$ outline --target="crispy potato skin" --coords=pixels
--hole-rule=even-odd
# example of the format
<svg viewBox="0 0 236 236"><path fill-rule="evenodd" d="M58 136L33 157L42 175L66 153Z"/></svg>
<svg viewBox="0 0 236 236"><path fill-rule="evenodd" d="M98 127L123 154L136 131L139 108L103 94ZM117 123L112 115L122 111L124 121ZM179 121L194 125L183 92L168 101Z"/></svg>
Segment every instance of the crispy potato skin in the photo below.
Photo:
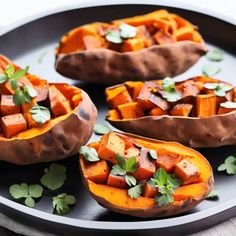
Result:
<svg viewBox="0 0 236 236"><path fill-rule="evenodd" d="M111 85L124 82L125 81L162 79L166 77L173 77L184 72L197 62L198 59L208 51L203 44L197 43L190 41L181 41L172 44L162 45L155 45L138 51L132 52L121 53L106 49L96 49L63 54L59 52L56 57L55 69L64 76L77 80L81 80Z"/></svg>
<svg viewBox="0 0 236 236"><path fill-rule="evenodd" d="M236 112L234 111L229 113L221 115L217 115L206 118L184 117L171 116L167 115L161 116L148 116L140 118L127 120L118 120L116 121L107 119L113 126L121 130L139 135L142 135L146 137L168 141L174 141L179 142L187 146L196 148L209 147L218 147L228 145L236 145Z"/></svg>
<svg viewBox="0 0 236 236"><path fill-rule="evenodd" d="M143 218L158 217L162 217L176 215L189 211L205 199L205 198L213 188L214 184L214 180L212 168L208 162L205 157L195 150L185 147L179 143L173 142L169 142L170 145L176 145L177 149L181 149L186 151L185 155L196 155L203 159L207 164L209 168L209 177L203 182L205 190L205 194L197 197L191 198L187 198L184 200L179 202L179 204L171 204L165 207L160 207L156 204L151 207L143 209L139 209L134 207L132 208L126 208L115 205L110 202L100 195L94 193L91 189L91 181L86 178L83 174L83 166L82 162L84 161L80 157L80 172L83 177L83 181L85 186L96 201L102 206L114 212L133 216ZM128 133L118 133L120 134L133 139L146 141L155 144L164 144L168 142L166 142L143 137Z"/></svg>
<svg viewBox="0 0 236 236"><path fill-rule="evenodd" d="M5 161L21 165L25 165L37 163L42 162L46 162L58 160L68 157L78 152L80 146L86 144L92 134L95 122L97 115L97 110L87 94L81 90L82 101L74 110L71 114L63 120L53 126L46 132L36 136L28 138L27 137L23 138L6 139L2 140L0 138L0 146L1 152L0 159Z"/></svg>

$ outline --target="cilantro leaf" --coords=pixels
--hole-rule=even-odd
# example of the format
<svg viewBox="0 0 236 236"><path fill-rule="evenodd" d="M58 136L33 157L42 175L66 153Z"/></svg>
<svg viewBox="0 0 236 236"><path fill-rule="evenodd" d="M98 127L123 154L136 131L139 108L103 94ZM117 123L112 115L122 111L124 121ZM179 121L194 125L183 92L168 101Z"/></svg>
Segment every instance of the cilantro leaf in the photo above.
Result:
<svg viewBox="0 0 236 236"><path fill-rule="evenodd" d="M15 92L14 96L13 97L13 101L15 105L22 105L26 103L26 102L30 102L29 98L25 95L23 91L19 89L18 88Z"/></svg>
<svg viewBox="0 0 236 236"><path fill-rule="evenodd" d="M142 185L140 184L137 185L129 189L128 190L128 194L130 198L136 199L141 195L142 191Z"/></svg>
<svg viewBox="0 0 236 236"><path fill-rule="evenodd" d="M134 27L125 23L123 23L119 26L120 32L120 36L125 39L132 38L136 36L137 31L136 27Z"/></svg>
<svg viewBox="0 0 236 236"><path fill-rule="evenodd" d="M124 169L126 172L126 161L124 157L118 154L117 153L116 158L117 160L119 165L120 165L122 169Z"/></svg>
<svg viewBox="0 0 236 236"><path fill-rule="evenodd" d="M211 200L215 200L219 198L218 194L218 190L214 189L207 195L206 199Z"/></svg>
<svg viewBox="0 0 236 236"><path fill-rule="evenodd" d="M172 195L168 193L166 194L157 194L159 195L155 196L155 200L158 204L158 206L162 207L167 206L173 202L174 202L174 199Z"/></svg>
<svg viewBox="0 0 236 236"><path fill-rule="evenodd" d="M202 67L202 71L203 75L211 77L219 73L221 70L219 67L213 64L207 64L209 65L205 65Z"/></svg>
<svg viewBox="0 0 236 236"><path fill-rule="evenodd" d="M216 61L218 62L223 60L223 56L224 56L222 51L221 51L217 49L212 49L214 50L209 51L206 56L208 60L212 61Z"/></svg>
<svg viewBox="0 0 236 236"><path fill-rule="evenodd" d="M4 74L0 74L0 84L5 83L7 80L7 76Z"/></svg>
<svg viewBox="0 0 236 236"><path fill-rule="evenodd" d="M59 215L64 215L68 213L69 213L70 209L69 205L74 205L76 203L76 199L73 195L69 195L66 193L61 193L63 194L58 194L58 195L52 198L52 202L54 210L54 214L55 213Z"/></svg>
<svg viewBox="0 0 236 236"><path fill-rule="evenodd" d="M149 153L152 159L156 160L158 158L156 150L149 150Z"/></svg>
<svg viewBox="0 0 236 236"><path fill-rule="evenodd" d="M15 69L14 70L14 65L10 64L8 65L7 65L4 72L7 77L10 78L13 76Z"/></svg>
<svg viewBox="0 0 236 236"><path fill-rule="evenodd" d="M50 111L45 107L37 105L33 106L30 110L30 112L32 116L33 120L39 124L43 124L50 120L51 116Z"/></svg>
<svg viewBox="0 0 236 236"><path fill-rule="evenodd" d="M218 171L226 171L227 174L231 175L235 175L236 173L236 157L234 156L230 156L226 158L223 164L222 164L218 167Z"/></svg>
<svg viewBox="0 0 236 236"><path fill-rule="evenodd" d="M159 185L165 185L167 182L167 173L163 168L159 168L154 174L154 179L157 183Z"/></svg>
<svg viewBox="0 0 236 236"><path fill-rule="evenodd" d="M171 92L175 90L175 83L171 78L167 77L168 78L163 79L162 83L162 87L164 91L169 92Z"/></svg>
<svg viewBox="0 0 236 236"><path fill-rule="evenodd" d="M136 168L136 161L137 163L136 157L130 157L132 158L128 158L126 161L126 172L131 172L131 173L135 172Z"/></svg>
<svg viewBox="0 0 236 236"><path fill-rule="evenodd" d="M39 198L42 196L43 190L42 186L38 185L39 184L32 185L28 185L25 183L21 183L23 184L15 184L11 186L10 185L9 191L11 195L14 199L18 199L25 198L24 203L26 206L31 207L31 208L35 206L35 200L32 198Z"/></svg>
<svg viewBox="0 0 236 236"><path fill-rule="evenodd" d="M119 31L111 30L113 31L109 31L105 36L106 40L113 43L117 44L121 44L123 41L122 37L121 36Z"/></svg>
<svg viewBox="0 0 236 236"><path fill-rule="evenodd" d="M37 92L33 87L26 85L24 88L24 93L31 97L32 98L36 97L37 96Z"/></svg>
<svg viewBox="0 0 236 236"><path fill-rule="evenodd" d="M170 78L169 77L165 78L162 82L162 88L165 93L162 95L167 101L171 102L175 102L181 99L181 97L180 93L177 92L175 88L175 82Z"/></svg>
<svg viewBox="0 0 236 236"><path fill-rule="evenodd" d="M63 186L64 183L66 179L66 167L62 165L55 163L51 164L48 169L46 167L44 171L45 173L40 180L41 184L51 190L55 190L58 189Z"/></svg>
<svg viewBox="0 0 236 236"><path fill-rule="evenodd" d="M130 186L135 186L137 183L136 179L134 179L136 178L131 175L125 175L125 179L126 183Z"/></svg>
<svg viewBox="0 0 236 236"><path fill-rule="evenodd" d="M13 79L19 79L23 77L24 75L28 73L29 67L28 65L26 68L17 70L14 74L11 75L13 76L9 76Z"/></svg>
<svg viewBox="0 0 236 236"><path fill-rule="evenodd" d="M81 146L79 152L79 153L85 157L85 159L91 162L95 162L100 160L100 158L98 156L97 152L94 148L86 146Z"/></svg>
<svg viewBox="0 0 236 236"><path fill-rule="evenodd" d="M122 176L126 174L126 171L118 164L112 166L111 174L115 175L119 175Z"/></svg>
<svg viewBox="0 0 236 236"><path fill-rule="evenodd" d="M99 135L103 135L108 133L112 130L106 125L98 124L96 124L94 128L94 133Z"/></svg>

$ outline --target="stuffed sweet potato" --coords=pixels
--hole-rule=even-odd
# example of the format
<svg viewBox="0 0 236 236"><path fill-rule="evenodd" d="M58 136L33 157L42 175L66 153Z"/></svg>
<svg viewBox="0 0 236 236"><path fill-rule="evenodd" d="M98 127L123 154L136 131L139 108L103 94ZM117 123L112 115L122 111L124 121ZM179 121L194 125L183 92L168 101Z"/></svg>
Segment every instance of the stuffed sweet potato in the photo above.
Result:
<svg viewBox="0 0 236 236"><path fill-rule="evenodd" d="M116 20L111 23L101 23L97 22L81 26L70 31L61 38L59 45L56 50L56 59L55 68L60 74L73 79L112 85L129 80L146 80L161 79L168 76L173 77L184 72L189 68L203 55L207 52L203 40L196 27L186 20L175 14L170 13L165 10L158 10L145 15Z"/></svg>
<svg viewBox="0 0 236 236"><path fill-rule="evenodd" d="M214 181L211 167L207 160L198 152L175 142L166 142L149 139L134 135L112 132L103 136L99 142L92 143L87 146L82 146L80 150L80 165L85 185L91 194L100 205L112 211L124 214L140 217L161 217L179 214L190 210L203 200L213 188Z"/></svg>
<svg viewBox="0 0 236 236"><path fill-rule="evenodd" d="M21 69L4 56L0 55L0 87L1 101L0 108L1 112L0 123L0 147L1 151L0 160L6 161L22 165L31 164L39 162L45 162L62 159L78 152L80 146L85 144L90 139L97 114L97 110L87 94L81 89L65 84L52 84L33 75L28 73L28 68Z"/></svg>
<svg viewBox="0 0 236 236"><path fill-rule="evenodd" d="M111 107L107 119L112 125L121 130L152 138L168 141L176 141L188 146L195 147L216 147L226 145L236 145L236 125L235 121L236 107L236 89L231 84L207 77L200 76L192 78L182 82L174 83L171 79L167 78L162 81L136 82L130 82L107 88L106 93L107 101Z"/></svg>

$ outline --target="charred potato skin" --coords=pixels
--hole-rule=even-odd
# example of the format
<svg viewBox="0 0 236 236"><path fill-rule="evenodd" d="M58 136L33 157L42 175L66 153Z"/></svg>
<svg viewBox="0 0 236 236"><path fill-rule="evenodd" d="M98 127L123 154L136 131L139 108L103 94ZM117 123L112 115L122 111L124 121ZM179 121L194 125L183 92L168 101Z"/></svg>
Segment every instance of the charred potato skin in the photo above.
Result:
<svg viewBox="0 0 236 236"><path fill-rule="evenodd" d="M207 50L204 44L197 43L190 41L180 41L175 43L166 45L155 45L138 51L132 52L121 53L106 49L98 49L62 54L58 48L57 52L55 66L56 71L65 76L77 80L100 83L110 85L118 84L128 80L133 81L137 80L144 81L158 79L162 79L166 77L173 77L182 73L188 69L197 62L197 60L207 52Z"/></svg>
<svg viewBox="0 0 236 236"><path fill-rule="evenodd" d="M87 93L81 90L82 101L73 111L68 117L56 124L44 133L30 138L25 137L24 139L20 138L16 138L7 140L0 140L0 146L1 152L0 159L9 162L20 165L25 165L37 163L44 162L54 161L63 159L77 153L80 146L86 144L92 134L97 115L97 110L95 106L92 102Z"/></svg>
<svg viewBox="0 0 236 236"><path fill-rule="evenodd" d="M214 180L213 171L209 163L211 173L207 181L204 182L206 190L205 194L200 197L192 198L191 199L187 198L179 204L174 205L172 204L165 207L160 207L156 205L150 208L144 209L129 209L115 205L100 196L95 194L91 191L89 186L89 182L93 182L84 177L83 170L82 158L79 159L80 164L79 167L82 178L84 185L87 189L93 198L97 201L99 205L111 211L140 218L163 217L177 215L186 212L190 211L192 209L204 200L214 187ZM166 142L149 138L144 137L129 133L123 133L115 132L133 139L137 138L150 141L151 142L166 143ZM195 150L193 152L198 153L207 163L207 159ZM180 146L184 145L174 142L170 142Z"/></svg>

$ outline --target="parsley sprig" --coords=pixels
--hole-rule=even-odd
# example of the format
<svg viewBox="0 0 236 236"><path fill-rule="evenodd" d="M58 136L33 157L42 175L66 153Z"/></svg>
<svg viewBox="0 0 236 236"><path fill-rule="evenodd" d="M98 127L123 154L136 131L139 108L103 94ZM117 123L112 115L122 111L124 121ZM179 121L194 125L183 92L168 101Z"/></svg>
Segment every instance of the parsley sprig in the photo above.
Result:
<svg viewBox="0 0 236 236"><path fill-rule="evenodd" d="M233 88L232 86L222 83L205 83L204 86L204 88L212 90L214 90L215 95L218 96L222 97L226 96L226 92L227 92Z"/></svg>
<svg viewBox="0 0 236 236"><path fill-rule="evenodd" d="M224 163L223 163L218 167L218 171L226 171L227 174L231 175L235 175L236 173L236 157L231 155L232 156L228 156L225 160Z"/></svg>
<svg viewBox="0 0 236 236"><path fill-rule="evenodd" d="M9 82L12 90L14 90L14 94L13 99L15 105L22 105L28 102L31 102L32 98L36 97L37 95L37 93L35 89L27 85L23 86L18 80L27 74L29 69L29 66L28 66L23 69L17 69L19 70L15 71L14 65L10 64L5 69L4 73L0 75L0 84L2 84L6 82Z"/></svg>
<svg viewBox="0 0 236 236"><path fill-rule="evenodd" d="M86 146L81 146L79 152L80 154L84 156L87 161L92 162L96 162L100 160L99 156L98 158L98 154L97 152L94 148Z"/></svg>
<svg viewBox="0 0 236 236"><path fill-rule="evenodd" d="M172 79L167 77L168 78L165 78L162 82L162 88L164 92L164 94L162 96L169 102L175 102L181 99L181 97L180 93L177 92L175 87L175 83Z"/></svg>
<svg viewBox="0 0 236 236"><path fill-rule="evenodd" d="M170 203L174 202L174 199L172 195L176 188L177 189L182 183L182 181L174 176L173 174L168 174L163 168L159 168L155 173L150 181L150 184L158 188L158 193L156 197L155 198L156 201L160 207L169 205Z"/></svg>

